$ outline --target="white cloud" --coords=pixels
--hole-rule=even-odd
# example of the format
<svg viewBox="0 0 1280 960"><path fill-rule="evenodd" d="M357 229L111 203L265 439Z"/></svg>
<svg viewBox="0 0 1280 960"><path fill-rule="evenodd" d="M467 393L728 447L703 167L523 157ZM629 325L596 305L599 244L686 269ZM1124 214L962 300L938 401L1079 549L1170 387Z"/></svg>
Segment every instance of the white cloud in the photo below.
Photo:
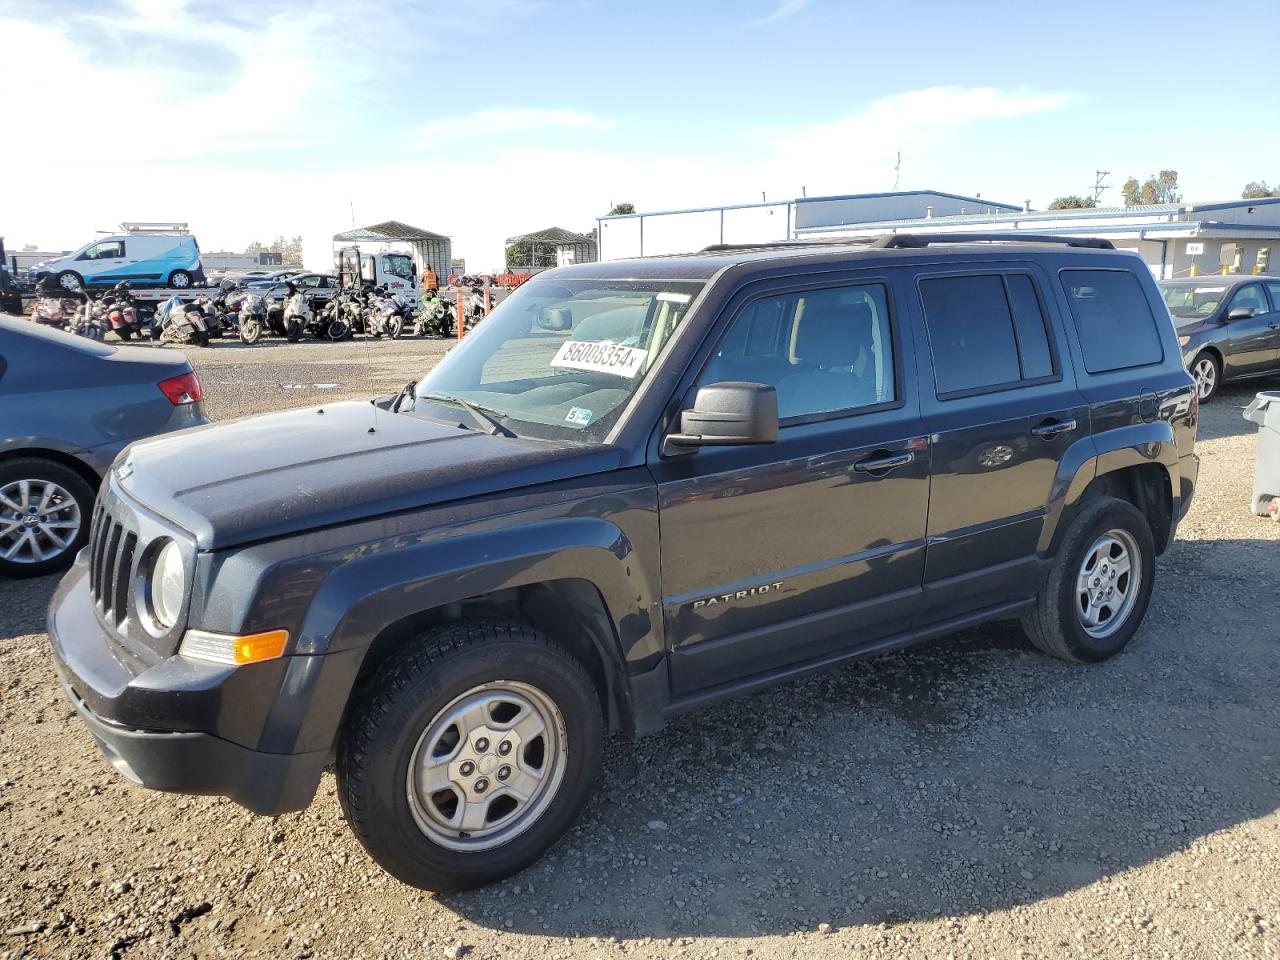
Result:
<svg viewBox="0 0 1280 960"><path fill-rule="evenodd" d="M469 138L492 136L506 133L551 130L604 130L616 126L614 122L586 112L566 108L558 109L519 107L493 107L474 112L469 115L443 118L424 124L413 141L418 149L456 148L456 136L463 135Z"/></svg>
<svg viewBox="0 0 1280 960"><path fill-rule="evenodd" d="M745 26L760 26L772 23L788 18L797 14L807 7L809 0L777 0L775 8L768 14L748 22Z"/></svg>
<svg viewBox="0 0 1280 960"><path fill-rule="evenodd" d="M191 12L154 0L145 11L112 22L114 28L194 36L239 54L236 69L192 79L179 56L129 63L95 55L49 24L0 18L7 56L0 73L8 89L29 90L42 116L74 115L75 138L56 137L47 151L39 135L0 149L6 184L3 227L11 250L32 242L53 250L75 246L123 220L186 220L206 250L243 249L250 241L302 234L309 266L329 266L332 234L351 226L351 206L358 226L394 218L451 236L472 270L498 267L505 237L553 225L588 231L613 202L632 201L640 210L753 201L765 190L772 199L795 196L807 185L809 195L887 189L892 185L893 153L903 148L913 171L934 170L928 182L904 180L903 188L927 186L964 192L989 186L994 196L1006 197L1001 174L964 163L950 148L960 131L1058 108L1066 98L1058 93L941 86L885 97L828 123L723 131L717 147L671 149L669 140L648 129L627 129L627 149L600 146L614 120L565 105L556 108L496 106L427 123L413 139L442 148L407 155L382 137L346 137L327 152L322 146L358 121L371 83L381 83L378 33L359 34L362 17L343 17L339 29L320 12L193 24ZM121 139L119 113L91 109L98 95L130 104L130 127L147 118L161 130L173 119L174 133L144 139L136 151Z"/></svg>

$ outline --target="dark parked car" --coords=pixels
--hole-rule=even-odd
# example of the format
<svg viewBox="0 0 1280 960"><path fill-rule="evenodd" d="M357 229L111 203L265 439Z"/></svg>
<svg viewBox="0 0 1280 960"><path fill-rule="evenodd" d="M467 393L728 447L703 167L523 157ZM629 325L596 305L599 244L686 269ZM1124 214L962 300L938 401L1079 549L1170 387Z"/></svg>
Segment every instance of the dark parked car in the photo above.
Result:
<svg viewBox="0 0 1280 960"><path fill-rule="evenodd" d="M100 496L90 547L51 602L50 636L65 691L115 767L150 788L228 795L255 812L277 814L309 805L326 765L336 764L338 795L350 826L378 863L404 882L436 889L482 884L528 866L569 828L589 795L607 732L652 733L673 715L783 680L997 619L1019 618L1031 644L1066 661L1099 662L1121 651L1138 630L1151 596L1156 556L1167 547L1194 494L1198 404L1158 291L1144 261L1103 241L893 236L874 243L713 248L696 255L571 266L526 282L422 379L375 403L341 403L250 419L133 447Z"/></svg>
<svg viewBox="0 0 1280 960"><path fill-rule="evenodd" d="M1280 277L1230 276L1211 276L1161 281L1161 292L1175 323L1184 360L1196 381L1201 402L1210 400L1223 382L1280 372Z"/></svg>
<svg viewBox="0 0 1280 960"><path fill-rule="evenodd" d="M0 314L8 314L16 316L22 316L23 308L20 286L7 267L0 263Z"/></svg>
<svg viewBox="0 0 1280 960"><path fill-rule="evenodd" d="M202 410L200 384L184 357L151 349L107 345L21 320L0 317L0 576L37 576L67 567L88 538L94 499L102 478L117 454L133 440L207 422Z"/></svg>

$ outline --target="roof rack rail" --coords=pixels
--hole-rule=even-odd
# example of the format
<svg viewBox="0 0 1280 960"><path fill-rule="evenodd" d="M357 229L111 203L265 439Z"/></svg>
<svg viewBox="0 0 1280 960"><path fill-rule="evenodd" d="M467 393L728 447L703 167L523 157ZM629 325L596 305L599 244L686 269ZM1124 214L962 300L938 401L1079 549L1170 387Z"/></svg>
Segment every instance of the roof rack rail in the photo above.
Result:
<svg viewBox="0 0 1280 960"><path fill-rule="evenodd" d="M727 252L727 251L784 248L819 247L845 245L867 246L884 238L859 237L857 238L811 239L799 239L734 243L720 243L708 245L700 250L701 253Z"/></svg>
<svg viewBox="0 0 1280 960"><path fill-rule="evenodd" d="M986 242L1040 243L1057 244L1075 247L1108 250L1115 250L1111 241L1099 238L1061 236L1057 235L1010 233L943 233L939 234L887 234L874 240L870 245L875 248L924 248L932 244Z"/></svg>
<svg viewBox="0 0 1280 960"><path fill-rule="evenodd" d="M814 238L738 243L720 243L708 245L698 252L707 253L771 249L788 249L852 245L875 249L925 248L934 244L991 242L996 243L1033 243L1056 244L1080 248L1115 250L1113 243L1107 239L1016 232L994 233L884 234L878 237Z"/></svg>

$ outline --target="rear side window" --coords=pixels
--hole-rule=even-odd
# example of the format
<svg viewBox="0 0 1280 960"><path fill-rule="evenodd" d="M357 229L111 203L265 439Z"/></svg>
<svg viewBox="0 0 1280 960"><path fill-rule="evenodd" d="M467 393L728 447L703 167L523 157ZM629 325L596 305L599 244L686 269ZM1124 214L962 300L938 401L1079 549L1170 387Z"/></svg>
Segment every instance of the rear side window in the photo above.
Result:
<svg viewBox="0 0 1280 960"><path fill-rule="evenodd" d="M937 393L941 398L1053 378L1055 371L1042 308L1031 278L1024 274L939 277L919 281L933 358Z"/></svg>
<svg viewBox="0 0 1280 960"><path fill-rule="evenodd" d="M1079 335L1086 370L1093 374L1159 363L1163 360L1163 350L1156 321L1138 278L1124 270L1062 270L1061 279Z"/></svg>

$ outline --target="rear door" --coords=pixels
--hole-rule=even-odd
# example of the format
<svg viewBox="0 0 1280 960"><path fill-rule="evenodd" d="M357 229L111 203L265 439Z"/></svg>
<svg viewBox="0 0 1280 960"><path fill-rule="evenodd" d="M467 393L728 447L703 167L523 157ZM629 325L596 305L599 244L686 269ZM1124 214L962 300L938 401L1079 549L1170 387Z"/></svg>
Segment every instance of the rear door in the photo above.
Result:
<svg viewBox="0 0 1280 960"><path fill-rule="evenodd" d="M922 367L922 410L932 436L932 476L924 585L924 616L937 623L1032 595L1041 570L1037 550L1060 461L1069 447L1089 433L1088 408L1070 370L1060 322L1046 292L1047 277L1031 262L1014 262L953 269L922 269L917 276L914 304L923 354L932 361Z"/></svg>
<svg viewBox="0 0 1280 960"><path fill-rule="evenodd" d="M919 414L911 345L885 277L856 281L778 281L728 308L716 340L685 395L691 402L694 386L726 381L764 382L777 388L781 423L776 443L703 448L690 455L649 458L659 491L664 618L670 646L672 687L677 696L841 654L910 628L920 590L928 496L928 448Z"/></svg>

